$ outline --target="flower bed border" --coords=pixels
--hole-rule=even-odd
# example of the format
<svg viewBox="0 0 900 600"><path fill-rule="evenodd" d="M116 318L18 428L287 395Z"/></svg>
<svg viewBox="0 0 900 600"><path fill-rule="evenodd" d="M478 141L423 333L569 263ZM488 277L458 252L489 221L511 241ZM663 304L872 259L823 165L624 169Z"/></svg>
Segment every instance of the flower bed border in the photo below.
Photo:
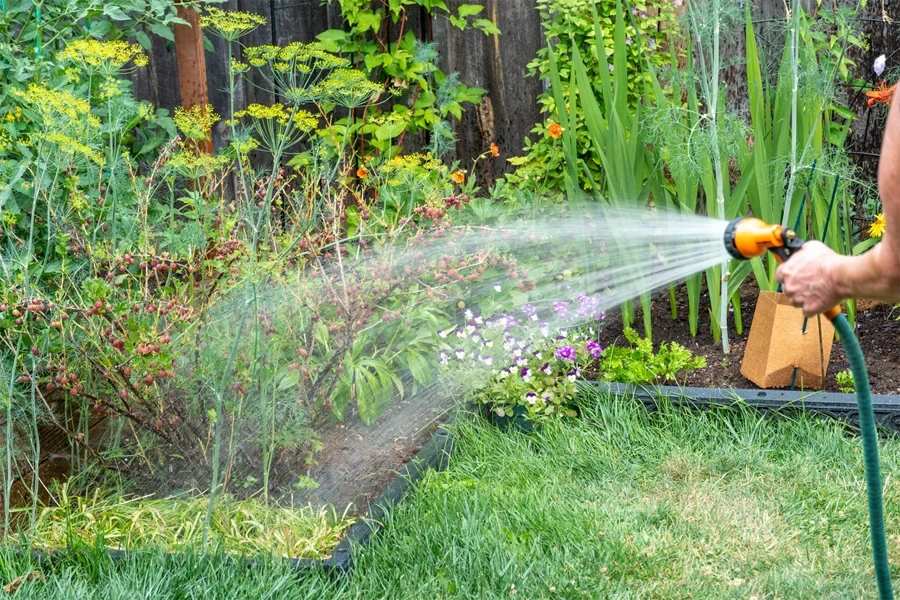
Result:
<svg viewBox="0 0 900 600"><path fill-rule="evenodd" d="M675 405L695 409L738 404L745 404L758 410L764 414L806 412L842 421L855 429L858 425L856 397L852 394L814 391L810 392L779 390L712 388L661 386L650 386L601 382L588 383L602 391L621 396L630 396L640 401L650 410L655 410L659 398L666 398ZM883 430L895 434L900 433L900 395L883 395L873 394L872 399L876 422Z"/></svg>
<svg viewBox="0 0 900 600"><path fill-rule="evenodd" d="M353 524L328 558L321 559L299 558L282 559L296 569L321 569L330 574L345 575L350 573L353 567L352 552L353 547L366 546L379 530L386 515L400 504L428 470L443 471L448 467L454 444L453 438L447 427L457 418L454 413L437 428L425 444L388 485L378 498L370 505L366 515ZM66 549L50 552L30 551L39 564L52 563L65 557ZM108 553L113 561L123 561L148 553L148 551L133 551L109 549ZM256 560L232 555L226 557L226 562L252 567ZM179 552L167 552L167 556L178 556Z"/></svg>

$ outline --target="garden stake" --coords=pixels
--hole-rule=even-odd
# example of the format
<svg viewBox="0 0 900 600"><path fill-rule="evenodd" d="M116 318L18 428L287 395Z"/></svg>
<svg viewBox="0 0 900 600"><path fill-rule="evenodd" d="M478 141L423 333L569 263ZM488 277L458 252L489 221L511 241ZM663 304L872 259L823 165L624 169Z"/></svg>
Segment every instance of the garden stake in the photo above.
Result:
<svg viewBox="0 0 900 600"><path fill-rule="evenodd" d="M881 474L876 430L869 382L864 359L857 339L848 321L841 311L840 306L836 306L824 313L832 322L840 337L848 357L856 386L856 397L862 438L867 489L871 540L876 579L880 600L890 600L894 599L887 554L884 523ZM771 251L779 263L786 261L803 246L804 241L798 238L793 230L777 225L770 225L757 218L739 218L730 222L725 231L724 241L726 249L734 258L746 260L763 255L767 251Z"/></svg>

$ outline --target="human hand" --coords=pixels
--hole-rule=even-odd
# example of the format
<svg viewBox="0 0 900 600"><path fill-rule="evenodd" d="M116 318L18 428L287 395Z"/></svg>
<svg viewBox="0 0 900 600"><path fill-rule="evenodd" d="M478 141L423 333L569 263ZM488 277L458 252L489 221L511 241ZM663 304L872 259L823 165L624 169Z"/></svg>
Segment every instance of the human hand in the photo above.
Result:
<svg viewBox="0 0 900 600"><path fill-rule="evenodd" d="M801 308L807 317L823 313L838 305L842 299L835 278L835 265L842 257L817 240L804 243L800 250L776 269L775 280L782 285L782 290L793 306Z"/></svg>

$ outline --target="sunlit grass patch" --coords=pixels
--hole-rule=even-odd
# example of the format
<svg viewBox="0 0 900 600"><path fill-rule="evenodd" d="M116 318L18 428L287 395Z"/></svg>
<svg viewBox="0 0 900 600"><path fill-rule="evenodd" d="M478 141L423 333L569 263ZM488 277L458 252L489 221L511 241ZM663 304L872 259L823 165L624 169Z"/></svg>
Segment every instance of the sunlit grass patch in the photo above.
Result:
<svg viewBox="0 0 900 600"><path fill-rule="evenodd" d="M32 534L18 534L14 541L29 544L36 549L50 551L66 547L74 541L87 544L100 542L111 549L134 550L158 549L170 552L203 549L205 523L209 498L204 495L160 498L148 497L127 497L117 494L96 492L90 496L69 496L64 486L58 496L59 505L40 507ZM327 558L357 518L307 506L284 507L268 504L256 499L241 500L226 496L220 496L216 499L211 519L207 546L231 553L247 556L263 554L279 557L300 558Z"/></svg>

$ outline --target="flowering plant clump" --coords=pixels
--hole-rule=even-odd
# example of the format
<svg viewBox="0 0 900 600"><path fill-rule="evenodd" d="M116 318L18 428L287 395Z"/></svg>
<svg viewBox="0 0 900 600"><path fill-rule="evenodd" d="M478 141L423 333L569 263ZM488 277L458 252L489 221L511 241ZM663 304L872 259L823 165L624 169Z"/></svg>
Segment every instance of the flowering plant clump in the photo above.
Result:
<svg viewBox="0 0 900 600"><path fill-rule="evenodd" d="M480 388L473 398L476 402L487 405L498 417L513 415L516 407L524 408L527 419L538 421L575 414L576 383L582 376L583 371L602 356L603 348L591 336L597 332L592 327L560 328L554 325L595 322L605 317L597 306L598 298L582 294L571 301L556 302L543 311L531 304L522 305L517 314L501 313L486 318L468 309L461 314L463 326L437 331L442 343L438 362L446 372L480 373L480 381L473 386Z"/></svg>

